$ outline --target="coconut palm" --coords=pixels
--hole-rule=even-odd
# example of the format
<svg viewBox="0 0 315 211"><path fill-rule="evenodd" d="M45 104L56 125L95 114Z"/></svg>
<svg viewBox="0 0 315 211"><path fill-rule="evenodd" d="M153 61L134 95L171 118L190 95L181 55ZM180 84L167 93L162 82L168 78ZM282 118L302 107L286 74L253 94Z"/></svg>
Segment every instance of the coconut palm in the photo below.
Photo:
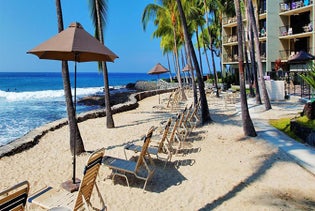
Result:
<svg viewBox="0 0 315 211"><path fill-rule="evenodd" d="M103 45L104 43L103 29L104 27L106 22L107 4L107 0L89 0L89 4L91 15L95 30L95 36ZM108 71L107 66L105 61L99 63L99 70L101 70L103 74L104 86L105 112L106 110L106 124L107 128L113 128L115 127L110 103L109 82L108 77Z"/></svg>
<svg viewBox="0 0 315 211"><path fill-rule="evenodd" d="M84 145L81 137L79 129L77 124L75 110L73 104L71 90L69 73L68 62L66 61L62 61L62 74L64 91L66 103L67 112L69 125L70 135L70 147L72 155L76 154L76 155L80 154L85 151ZM58 24L58 31L60 32L64 30L63 21L62 10L60 0L56 0L55 2L56 4L56 8ZM74 148L75 145L75 150Z"/></svg>
<svg viewBox="0 0 315 211"><path fill-rule="evenodd" d="M181 0L176 0L180 17L182 24L184 32L185 39L188 43L189 50L191 54L195 69L196 69L196 73L198 81L199 90L201 105L201 124L204 124L212 121L209 111L208 104L206 97L203 78L201 74L198 62L193 45L191 39L191 37L188 32L187 22L186 19L182 5Z"/></svg>
<svg viewBox="0 0 315 211"><path fill-rule="evenodd" d="M220 36L221 28L220 19L218 18L219 12L219 11L223 10L223 8L220 2L216 0L212 1L203 0L202 3L202 8L204 12L205 16L206 26L207 31L203 31L203 33L207 32L207 34L203 34L202 37L204 42L210 51L212 60L212 64L214 77L215 87L217 91L216 92L216 96L219 97L218 81L217 72L214 59L215 58L214 53L218 48L217 48L216 44L220 43Z"/></svg>
<svg viewBox="0 0 315 211"><path fill-rule="evenodd" d="M243 28L242 17L240 9L240 0L234 0L234 1L237 20L238 48L238 56L240 85L240 92L241 106L241 110L243 129L245 136L249 136L253 137L257 136L253 123L249 114L245 86L245 80L243 54Z"/></svg>
<svg viewBox="0 0 315 211"><path fill-rule="evenodd" d="M189 29L188 30L190 35L191 35L195 32L197 35L197 40L198 38L198 26L202 25L203 23L202 15L200 14L201 12L198 6L198 0L191 1L189 0L185 0L184 4L185 8L184 9L186 14L187 14L189 22L187 25L189 25ZM195 73L193 68L191 54L190 49L188 45L188 41L186 36L182 33L179 34L181 34L180 38L184 44L186 57L186 62L189 68L190 67L191 67L189 71L191 76L192 87L194 99L194 105L198 104L198 99L197 88L195 80ZM182 26L179 30L183 32L183 27L181 23L180 25ZM199 47L198 45L199 56L201 56ZM201 65L201 57L200 59L200 63ZM202 69L202 66L200 65L201 69Z"/></svg>
<svg viewBox="0 0 315 211"><path fill-rule="evenodd" d="M161 0L160 3L162 4L149 4L146 6L142 15L142 19L143 29L146 30L146 26L151 19L157 27L153 34L153 37L163 38L165 36L172 36L174 41L173 42L174 45L173 50L175 57L175 66L177 73L177 77L179 84L179 88L180 86L182 100L186 100L187 98L184 91L182 84L180 72L180 68L178 52L179 46L182 44L179 38L180 34L179 33L178 27L180 27L180 24L178 24L178 13L177 15L174 2L169 0Z"/></svg>
<svg viewBox="0 0 315 211"><path fill-rule="evenodd" d="M258 69L259 77L261 78L260 82L260 86L263 96L265 107L266 110L268 110L272 108L271 105L266 87L265 82L263 79L263 74L262 63L260 53L259 39L258 30L256 24L253 7L252 1L247 1L247 6L249 17L249 23L250 23L254 33L253 32L254 36L253 38L254 40L254 45L257 50L255 54L256 56L256 60L258 65Z"/></svg>

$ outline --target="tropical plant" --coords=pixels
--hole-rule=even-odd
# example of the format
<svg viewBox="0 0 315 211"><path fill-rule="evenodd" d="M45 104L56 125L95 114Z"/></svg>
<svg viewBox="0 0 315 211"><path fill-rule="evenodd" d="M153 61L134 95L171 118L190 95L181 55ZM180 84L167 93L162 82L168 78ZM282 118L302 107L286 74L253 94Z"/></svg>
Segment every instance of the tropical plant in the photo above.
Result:
<svg viewBox="0 0 315 211"><path fill-rule="evenodd" d="M247 1L247 6L249 17L249 22L251 25L253 32L254 37L253 35L255 49L257 49L257 51L255 52L258 69L259 77L261 78L260 82L260 86L263 96L265 107L266 110L268 110L272 108L266 87L265 82L263 79L264 74L263 73L262 63L260 53L259 38L257 26L255 19L252 1Z"/></svg>
<svg viewBox="0 0 315 211"><path fill-rule="evenodd" d="M303 72L305 73L300 73L299 76L309 85L310 85L313 90L315 90L315 63L314 63L308 67L309 71Z"/></svg>
<svg viewBox="0 0 315 211"><path fill-rule="evenodd" d="M68 62L66 61L62 61L62 74L64 91L66 103L67 112L69 125L70 135L70 147L72 155L76 154L76 155L80 154L85 151L84 145L81 137L77 122L75 110L73 104L71 90L69 73ZM60 0L56 0L55 2L56 4L56 8L58 24L58 31L60 32L64 30L62 11Z"/></svg>
<svg viewBox="0 0 315 211"><path fill-rule="evenodd" d="M163 39L163 46L167 46L167 49L172 49L175 56L175 68L177 73L177 77L181 93L182 100L187 100L182 84L178 52L179 52L179 46L182 45L180 37L180 32L183 30L179 30L182 24L179 24L178 13L177 13L174 1L168 0L162 0L158 2L161 4L153 3L155 4L149 4L146 6L142 15L142 19L143 29L146 30L147 25L150 20L152 20L157 28L153 33L153 37L157 37ZM172 37L173 41L169 38Z"/></svg>
<svg viewBox="0 0 315 211"><path fill-rule="evenodd" d="M189 50L191 54L192 58L196 71L196 73L198 81L199 90L201 106L201 123L204 124L208 122L211 122L212 120L210 116L207 99L206 97L203 78L200 71L198 62L193 45L191 39L191 37L188 32L187 22L186 19L182 5L181 0L176 0L183 28L185 39L188 43Z"/></svg>
<svg viewBox="0 0 315 211"><path fill-rule="evenodd" d="M205 41L205 46L207 46L210 51L212 60L212 64L213 70L214 80L216 91L216 96L219 97L218 80L217 72L216 68L215 61L214 62L215 57L214 55L218 48L219 50L221 46L221 11L224 9L221 1L213 0L211 1L203 0L203 10L205 11L206 29L207 29L202 36L203 36L203 40Z"/></svg>
<svg viewBox="0 0 315 211"><path fill-rule="evenodd" d="M94 25L95 31L95 37L104 45L104 41L103 30L105 26L106 21L107 7L107 0L89 0L89 4L91 16ZM99 63L99 70L101 70L103 74L104 86L105 112L106 110L106 124L107 128L115 128L114 121L112 116L112 112L110 102L109 82L108 77L108 71L107 66L105 61Z"/></svg>
<svg viewBox="0 0 315 211"><path fill-rule="evenodd" d="M249 113L246 94L245 79L244 69L243 52L243 26L242 17L240 9L240 0L234 0L234 1L237 20L238 48L238 63L239 69L240 89L241 110L241 112L243 129L245 136L249 136L253 137L257 136L253 123L249 114Z"/></svg>

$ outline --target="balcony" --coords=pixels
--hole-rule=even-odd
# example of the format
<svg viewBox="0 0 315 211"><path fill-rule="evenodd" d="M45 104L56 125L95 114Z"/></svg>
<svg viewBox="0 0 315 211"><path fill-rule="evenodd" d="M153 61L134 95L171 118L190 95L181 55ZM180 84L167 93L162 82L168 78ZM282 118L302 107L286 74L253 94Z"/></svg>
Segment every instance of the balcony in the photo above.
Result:
<svg viewBox="0 0 315 211"><path fill-rule="evenodd" d="M226 35L228 36L224 36L223 39L223 45L236 45L238 41L237 36L238 35Z"/></svg>
<svg viewBox="0 0 315 211"><path fill-rule="evenodd" d="M226 27L233 27L237 25L237 18L235 17L224 17L222 21L223 26Z"/></svg>
<svg viewBox="0 0 315 211"><path fill-rule="evenodd" d="M238 54L234 54L232 57L232 54L223 54L223 63L237 63L238 61Z"/></svg>
<svg viewBox="0 0 315 211"><path fill-rule="evenodd" d="M291 2L287 1L280 3L280 15L291 15L299 13L304 12L311 10L312 6L311 4L313 3L312 0L303 0L305 1L299 0L301 1L293 1Z"/></svg>
<svg viewBox="0 0 315 211"><path fill-rule="evenodd" d="M301 26L290 26L288 25L279 27L279 39L292 39L297 38L308 37L312 35L313 28L312 27L312 23L308 23L310 24L304 24Z"/></svg>
<svg viewBox="0 0 315 211"><path fill-rule="evenodd" d="M294 55L300 51L300 50L295 51L293 50L280 50L279 53L281 60L287 60L294 56ZM311 48L307 48L309 49L300 49L303 50L307 50L305 51L311 54L313 53L312 51L314 50Z"/></svg>

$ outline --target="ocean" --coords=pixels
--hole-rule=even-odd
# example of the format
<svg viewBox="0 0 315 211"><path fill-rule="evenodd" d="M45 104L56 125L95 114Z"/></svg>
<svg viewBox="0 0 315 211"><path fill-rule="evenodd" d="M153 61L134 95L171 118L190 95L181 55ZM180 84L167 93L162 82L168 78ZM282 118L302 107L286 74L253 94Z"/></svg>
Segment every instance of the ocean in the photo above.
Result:
<svg viewBox="0 0 315 211"><path fill-rule="evenodd" d="M23 136L35 128L56 120L67 117L62 77L61 72L0 72L0 146L5 145ZM89 95L102 93L104 85L102 73L96 72L77 72L77 90L76 88L77 99ZM125 86L129 83L134 83L140 80L150 81L157 80L156 76L143 73L109 73L109 84L113 91L126 91ZM100 108L93 106L77 105L77 113L80 113ZM71 88L74 82L74 75L70 73Z"/></svg>

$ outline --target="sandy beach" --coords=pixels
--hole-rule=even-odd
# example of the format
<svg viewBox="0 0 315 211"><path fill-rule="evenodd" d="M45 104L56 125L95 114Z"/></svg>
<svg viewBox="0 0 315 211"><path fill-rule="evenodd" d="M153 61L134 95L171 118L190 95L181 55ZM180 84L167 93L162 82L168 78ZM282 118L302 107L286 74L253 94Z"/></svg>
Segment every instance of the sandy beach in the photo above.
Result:
<svg viewBox="0 0 315 211"><path fill-rule="evenodd" d="M130 180L130 189L124 179L117 177L113 183L111 179L106 179L112 172L104 166L101 167L97 182L108 209L109 210L230 210L313 210L315 206L315 176L294 162L294 160L258 136L254 138L244 136L240 118L234 104L225 104L222 99L216 99L209 96L208 100L211 118L215 121L205 126L196 128L189 138L190 142L190 150L186 150L184 154L173 157L172 162L163 169L163 163L156 160L156 172L147 186L145 194L142 189L143 181L134 179ZM69 130L67 126L50 132L43 137L36 146L15 155L1 158L0 163L1 174L0 181L0 190L22 181L29 180L31 187L30 194L46 186L52 186L61 190L61 183L72 177L72 158L69 148ZM161 121L165 121L176 113L152 108L158 104L158 95L141 100L137 109L113 115L116 127L108 130L105 125L106 118L90 119L79 124L82 137L87 151L93 151L100 148L105 147L105 154L124 158L124 152L123 148L128 142L139 139L152 126L158 126ZM282 109L288 104L281 103L273 105L273 110L264 111L263 106L257 106L250 110L253 121L265 121L282 117L297 115L303 106L297 103L293 103L290 109ZM77 157L77 177L80 178L89 153L85 153ZM168 98L169 94L160 94L163 103ZM37 206L31 205L30 210L42 210ZM93 201L96 207L100 205L96 197ZM190 104L191 98L185 103Z"/></svg>

